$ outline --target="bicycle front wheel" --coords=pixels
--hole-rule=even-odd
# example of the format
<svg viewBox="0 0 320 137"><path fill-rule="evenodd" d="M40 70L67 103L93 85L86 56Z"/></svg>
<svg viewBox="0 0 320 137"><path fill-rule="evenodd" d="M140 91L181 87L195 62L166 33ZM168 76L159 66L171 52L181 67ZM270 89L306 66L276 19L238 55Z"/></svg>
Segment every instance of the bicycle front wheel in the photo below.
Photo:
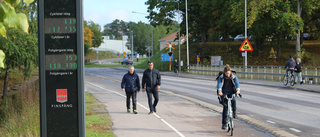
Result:
<svg viewBox="0 0 320 137"><path fill-rule="evenodd" d="M234 127L232 119L231 118L230 125L230 133L232 137L233 135L233 131Z"/></svg>
<svg viewBox="0 0 320 137"><path fill-rule="evenodd" d="M291 86L294 86L295 78L292 74L290 77L291 80L290 83Z"/></svg>
<svg viewBox="0 0 320 137"><path fill-rule="evenodd" d="M287 86L288 82L288 76L286 74L283 78L283 82L284 86Z"/></svg>

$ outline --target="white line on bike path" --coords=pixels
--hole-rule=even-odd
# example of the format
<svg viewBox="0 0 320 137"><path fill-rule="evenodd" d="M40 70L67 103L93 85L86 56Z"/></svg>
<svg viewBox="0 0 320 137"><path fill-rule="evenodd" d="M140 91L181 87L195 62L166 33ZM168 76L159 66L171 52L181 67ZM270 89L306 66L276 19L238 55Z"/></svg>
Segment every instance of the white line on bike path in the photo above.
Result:
<svg viewBox="0 0 320 137"><path fill-rule="evenodd" d="M165 124L178 134L180 137L186 137L174 127L158 115L155 113L152 114L159 119ZM102 87L93 83L86 81L86 83L87 83L102 89L116 94L118 95L126 98L126 96L122 94L115 91L112 91ZM137 103L137 104L148 111L149 111L149 109L141 104L139 103Z"/></svg>
<svg viewBox="0 0 320 137"><path fill-rule="evenodd" d="M266 121L272 124L273 124L277 123L269 120L268 120Z"/></svg>
<svg viewBox="0 0 320 137"><path fill-rule="evenodd" d="M293 128L288 128L291 130L297 132L302 132L300 130Z"/></svg>

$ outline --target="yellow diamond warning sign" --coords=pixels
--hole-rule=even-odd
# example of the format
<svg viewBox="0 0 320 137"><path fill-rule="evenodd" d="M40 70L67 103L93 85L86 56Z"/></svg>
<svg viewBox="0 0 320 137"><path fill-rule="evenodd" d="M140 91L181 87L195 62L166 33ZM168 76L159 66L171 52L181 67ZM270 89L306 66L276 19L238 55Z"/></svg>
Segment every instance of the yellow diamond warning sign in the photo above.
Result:
<svg viewBox="0 0 320 137"><path fill-rule="evenodd" d="M239 51L253 51L253 49L247 38L246 38L243 42L240 48L239 47Z"/></svg>

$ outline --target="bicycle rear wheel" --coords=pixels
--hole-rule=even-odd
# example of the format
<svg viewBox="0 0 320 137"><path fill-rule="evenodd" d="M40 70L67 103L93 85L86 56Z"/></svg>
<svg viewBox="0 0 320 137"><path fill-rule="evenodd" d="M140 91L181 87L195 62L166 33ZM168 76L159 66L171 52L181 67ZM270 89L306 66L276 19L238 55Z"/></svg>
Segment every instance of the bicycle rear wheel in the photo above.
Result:
<svg viewBox="0 0 320 137"><path fill-rule="evenodd" d="M293 86L294 86L295 78L292 74L290 77L291 82L290 80L290 85Z"/></svg>
<svg viewBox="0 0 320 137"><path fill-rule="evenodd" d="M283 78L283 82L284 86L287 86L288 82L288 76L286 74Z"/></svg>

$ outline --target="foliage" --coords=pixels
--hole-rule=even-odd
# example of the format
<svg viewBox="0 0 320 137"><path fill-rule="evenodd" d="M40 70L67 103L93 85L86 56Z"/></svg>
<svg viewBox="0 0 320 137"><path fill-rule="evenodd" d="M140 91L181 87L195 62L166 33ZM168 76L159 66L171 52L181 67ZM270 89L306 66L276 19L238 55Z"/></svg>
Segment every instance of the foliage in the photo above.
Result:
<svg viewBox="0 0 320 137"><path fill-rule="evenodd" d="M116 40L122 40L122 34L125 35L127 35L129 31L128 28L127 23L122 20L115 19L110 25L109 27L108 24L107 24L103 34L106 35L110 36L114 36Z"/></svg>
<svg viewBox="0 0 320 137"><path fill-rule="evenodd" d="M154 54L159 51L160 47L160 42L159 44L158 40L168 35L168 31L169 29L169 33L173 33L178 30L176 29L178 28L170 29L171 28L175 27L173 26L166 26L162 25L155 27L150 26L152 25L146 24L141 21L137 23L131 22L128 23L128 29L129 27L130 31L133 31L133 39L134 51L135 51L140 54L148 54L147 46L149 45L151 46L153 45L153 48ZM127 33L129 34L128 41L127 45L126 43L127 48L131 50L132 48L131 41L132 43L132 35L131 33ZM152 40L152 32L153 33L153 42ZM152 52L150 48L150 50L150 55Z"/></svg>
<svg viewBox="0 0 320 137"><path fill-rule="evenodd" d="M87 27L91 30L93 34L91 40L92 38L92 47L99 47L103 41L101 29L101 26L100 25L95 23L92 21L87 21L89 22L85 22L84 26L85 28Z"/></svg>
<svg viewBox="0 0 320 137"><path fill-rule="evenodd" d="M319 18L320 4L320 0L257 0L253 1L248 1L247 7L248 25L248 36L252 35L256 44L254 49L261 50L268 38L276 42L275 44L279 45L296 37L300 30L309 33L313 39L318 39L320 35L320 22ZM191 35L190 38L194 41L201 42L216 41L220 40L225 41L230 41L229 35L230 36L234 37L239 34L244 34L245 22L245 1L241 0L200 0L189 0L187 8L188 14L188 28ZM149 0L144 4L148 5L149 18L153 26L157 26L162 24L167 25L172 25L175 19L176 14L174 12L178 9L176 1L180 4L179 12L183 20L180 25L182 33L186 34L185 25L186 17L185 0L168 1L170 0L163 1ZM303 13L297 13L298 8L298 2ZM296 47L298 52L300 48L298 44L297 46L292 46L292 48Z"/></svg>
<svg viewBox="0 0 320 137"><path fill-rule="evenodd" d="M92 42L92 38L94 34L93 33L90 28L86 27L84 29L84 42L89 45L90 49L92 47L93 43Z"/></svg>
<svg viewBox="0 0 320 137"><path fill-rule="evenodd" d="M22 1L20 0L1 0L0 3L0 34L2 37L6 37L7 30L6 27L20 28L18 29L26 33L28 33L29 24L28 23L28 19L26 15L22 13L16 13L15 8L15 6L19 4ZM33 0L24 0L25 4L29 4L33 2Z"/></svg>
<svg viewBox="0 0 320 137"><path fill-rule="evenodd" d="M1 37L0 38L0 49L2 49L6 55L6 57L4 61L6 66L10 66L8 67L12 68L26 69L31 67L28 66L36 66L38 63L38 43L37 36L24 33L14 28L7 28L8 32L7 33L7 38ZM28 77L26 73L25 75L27 77Z"/></svg>

